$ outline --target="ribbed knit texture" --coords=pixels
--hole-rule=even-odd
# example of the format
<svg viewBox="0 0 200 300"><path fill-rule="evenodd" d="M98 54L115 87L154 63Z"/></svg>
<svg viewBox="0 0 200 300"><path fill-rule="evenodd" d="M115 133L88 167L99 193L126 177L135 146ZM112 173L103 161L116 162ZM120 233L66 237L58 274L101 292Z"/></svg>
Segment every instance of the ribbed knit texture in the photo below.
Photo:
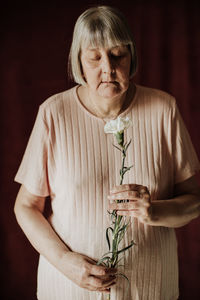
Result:
<svg viewBox="0 0 200 300"><path fill-rule="evenodd" d="M82 105L77 96L77 86L70 90L53 96L44 102L40 107L36 122L21 165L17 174L15 180L24 184L31 193L42 196L51 195L53 212L49 220L54 229L62 239L73 251L85 254L97 260L108 250L106 245L105 230L109 223L107 196L111 187L119 183L119 170L121 166L121 153L113 147L114 137L104 133L105 121L89 113ZM174 184L182 181L192 176L199 168L199 163L187 132L177 109L174 98L165 92L136 85L136 93L130 107L120 115L132 118L133 125L125 133L125 140L132 139L127 155L127 165L133 167L125 176L124 183L135 183L144 185L148 187L152 196L152 200L161 199L168 199L173 197ZM125 298L127 282L120 277L116 286L111 289L111 300L174 300L178 298L178 274L176 237L173 229L162 227L155 227L144 225L133 218L125 239L125 244L133 239L137 245L125 254L125 265L122 270L130 280L130 288ZM102 293L90 292L78 287L53 267L44 257L40 257L38 273L38 300L100 300L105 298Z"/></svg>

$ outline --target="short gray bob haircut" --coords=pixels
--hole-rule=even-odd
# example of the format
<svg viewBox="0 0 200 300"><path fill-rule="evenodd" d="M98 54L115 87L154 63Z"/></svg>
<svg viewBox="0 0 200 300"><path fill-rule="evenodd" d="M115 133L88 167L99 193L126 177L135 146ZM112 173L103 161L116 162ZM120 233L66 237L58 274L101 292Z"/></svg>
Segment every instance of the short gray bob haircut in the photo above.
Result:
<svg viewBox="0 0 200 300"><path fill-rule="evenodd" d="M137 66L137 60L135 43L131 32L127 24L124 16L117 9L107 6L99 6L90 8L81 14L77 20L74 29L72 42L70 51L69 55L68 68L70 77L78 84L85 85L86 83L83 76L81 63L80 59L80 55L82 47L92 46L93 47L113 47L119 45L127 45L130 50L131 56L130 79L135 74Z"/></svg>

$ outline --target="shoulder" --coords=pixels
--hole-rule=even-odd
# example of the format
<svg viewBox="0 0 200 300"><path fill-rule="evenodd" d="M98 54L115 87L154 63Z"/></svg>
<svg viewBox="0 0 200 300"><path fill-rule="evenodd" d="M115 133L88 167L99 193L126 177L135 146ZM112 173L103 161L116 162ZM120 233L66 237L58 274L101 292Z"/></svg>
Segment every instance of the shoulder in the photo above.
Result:
<svg viewBox="0 0 200 300"><path fill-rule="evenodd" d="M48 119L53 116L62 114L65 109L66 112L66 108L69 107L70 107L71 103L72 103L76 102L74 100L76 94L76 90L77 86L75 86L67 90L53 95L48 98L40 105L39 109L40 115L41 113L44 119Z"/></svg>
<svg viewBox="0 0 200 300"><path fill-rule="evenodd" d="M160 109L164 109L164 110L168 109L173 110L176 105L176 101L174 96L169 93L162 90L144 86L138 85L137 85L139 92L139 99L138 99L142 104L149 105L154 108Z"/></svg>
<svg viewBox="0 0 200 300"><path fill-rule="evenodd" d="M74 98L76 88L78 87L76 86L67 90L53 95L46 99L40 106L41 110L49 110L58 109L62 104L63 106L63 101L66 102L66 101L69 102Z"/></svg>

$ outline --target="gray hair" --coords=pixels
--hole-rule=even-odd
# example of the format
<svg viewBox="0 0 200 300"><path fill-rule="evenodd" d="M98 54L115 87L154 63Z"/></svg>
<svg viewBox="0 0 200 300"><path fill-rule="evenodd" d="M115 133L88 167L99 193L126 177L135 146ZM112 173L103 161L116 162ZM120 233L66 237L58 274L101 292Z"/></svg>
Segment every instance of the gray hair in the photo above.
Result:
<svg viewBox="0 0 200 300"><path fill-rule="evenodd" d="M136 71L137 65L137 59L135 43L131 33L130 29L127 24L125 18L117 9L107 6L98 6L90 8L81 14L77 20L74 29L72 42L70 52L69 54L68 67L70 77L76 82L80 84L85 85L86 83L83 76L82 68L80 59L80 55L82 47L92 46L93 47L112 47L123 44L128 46L131 54L131 58L130 77L132 77Z"/></svg>

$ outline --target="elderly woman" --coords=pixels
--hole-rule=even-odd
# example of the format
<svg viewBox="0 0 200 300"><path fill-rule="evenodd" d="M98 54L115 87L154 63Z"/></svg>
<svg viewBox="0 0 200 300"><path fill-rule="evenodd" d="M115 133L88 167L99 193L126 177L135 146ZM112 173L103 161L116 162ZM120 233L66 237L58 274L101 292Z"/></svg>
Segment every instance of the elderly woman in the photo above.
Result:
<svg viewBox="0 0 200 300"><path fill-rule="evenodd" d="M40 254L38 273L38 284L37 297L41 300L87 300L104 299L105 293L111 293L112 300L164 300L174 300L178 298L177 242L173 228L183 226L199 215L200 205L199 189L194 178L195 173L199 170L199 163L173 97L167 93L135 84L132 80L137 64L135 45L130 31L121 13L110 7L102 6L88 9L78 19L75 26L69 60L74 80L79 84L71 89L51 97L41 105L24 157L15 179L22 184L16 200L15 209L17 220L31 243ZM120 278L116 278L117 269L96 265L96 261L107 251L105 237L105 228L109 225L108 208L116 210L119 215L131 216L131 222L126 239L134 240L136 245L126 254L123 271L129 279L130 285L129 292L125 293L127 282ZM133 140L127 154L127 161L134 167L126 175L124 184L117 187L120 165L120 153L111 145L114 141L112 135L105 135L104 128L106 121L119 117L128 116L134 124L126 130L125 137ZM51 197L52 213L48 220L43 216L46 196ZM129 199L127 203L115 203L116 199Z"/></svg>

